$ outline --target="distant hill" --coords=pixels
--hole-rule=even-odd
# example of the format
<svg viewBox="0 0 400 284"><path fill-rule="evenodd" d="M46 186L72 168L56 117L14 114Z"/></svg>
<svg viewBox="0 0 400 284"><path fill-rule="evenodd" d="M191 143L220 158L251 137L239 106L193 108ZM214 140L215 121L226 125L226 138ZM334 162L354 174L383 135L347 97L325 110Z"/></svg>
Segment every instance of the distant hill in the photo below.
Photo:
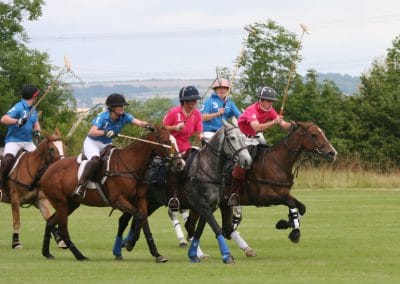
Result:
<svg viewBox="0 0 400 284"><path fill-rule="evenodd" d="M319 82L323 82L325 80L334 81L337 86L344 94L348 95L352 95L359 92L358 91L359 87L361 83L360 77L354 77L346 74L332 73L318 73L318 80Z"/></svg>
<svg viewBox="0 0 400 284"><path fill-rule="evenodd" d="M127 99L134 99L145 100L152 97L168 97L177 101L178 92L182 86L189 85L195 85L201 96L206 92L213 80L214 79L190 79L186 80L178 79L161 80L155 79L150 80L118 81L97 82L89 83L84 85L76 84L72 84L73 94L77 101L80 108L90 107L98 103L102 103L109 94L117 92L118 93L123 93ZM358 92L360 81L359 77L353 77L349 75L344 75L336 73L318 73L318 81L322 82L326 80L334 81L335 83L342 92L348 95L352 95Z"/></svg>

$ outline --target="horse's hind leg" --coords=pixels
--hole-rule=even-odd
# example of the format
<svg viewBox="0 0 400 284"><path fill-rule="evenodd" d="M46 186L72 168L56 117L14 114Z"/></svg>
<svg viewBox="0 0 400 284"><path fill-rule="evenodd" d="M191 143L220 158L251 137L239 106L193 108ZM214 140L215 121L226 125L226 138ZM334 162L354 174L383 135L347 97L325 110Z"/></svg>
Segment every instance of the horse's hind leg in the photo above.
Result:
<svg viewBox="0 0 400 284"><path fill-rule="evenodd" d="M152 235L148 221L147 217L143 222L142 226L146 239L148 246L149 249L153 257L155 257L155 261L158 263L163 263L168 261L168 259L161 255L159 253L156 246L153 238Z"/></svg>

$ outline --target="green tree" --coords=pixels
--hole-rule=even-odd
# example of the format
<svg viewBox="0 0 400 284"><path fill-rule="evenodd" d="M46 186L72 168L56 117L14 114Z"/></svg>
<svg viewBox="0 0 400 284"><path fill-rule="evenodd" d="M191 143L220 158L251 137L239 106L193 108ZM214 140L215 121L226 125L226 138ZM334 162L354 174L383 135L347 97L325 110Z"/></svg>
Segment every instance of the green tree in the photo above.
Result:
<svg viewBox="0 0 400 284"><path fill-rule="evenodd" d="M399 141L400 135L400 119L399 115L400 111L400 35L393 42L393 46L389 48L384 62L375 61L368 73L361 75L362 86L360 89L360 95L354 98L353 111L355 113L353 125L359 125L351 132L354 143L352 151L359 153L362 159L369 162L371 166L378 167L382 169L395 165L400 166L400 145Z"/></svg>
<svg viewBox="0 0 400 284"><path fill-rule="evenodd" d="M55 77L50 73L55 68L49 64L49 58L47 53L43 53L36 50L27 49L26 44L29 39L21 23L25 20L32 21L37 20L42 14L42 10L43 0L16 0L7 2L0 2L0 108L0 114L3 115L15 103L20 99L20 91L22 86L28 83L36 85L42 92L48 87ZM63 130L67 130L70 120L74 118L74 113L69 109L75 106L75 101L70 91L63 89L57 85L40 105L38 110L42 110L44 114L41 123L43 128L49 129L57 126L65 133ZM0 141L3 142L6 130L6 127L0 126Z"/></svg>

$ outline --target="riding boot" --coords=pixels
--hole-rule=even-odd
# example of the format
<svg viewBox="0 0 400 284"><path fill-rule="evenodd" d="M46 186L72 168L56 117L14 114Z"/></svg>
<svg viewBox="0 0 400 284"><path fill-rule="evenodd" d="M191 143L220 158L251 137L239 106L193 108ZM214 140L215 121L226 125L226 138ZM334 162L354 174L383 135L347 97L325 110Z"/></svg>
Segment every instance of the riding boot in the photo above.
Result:
<svg viewBox="0 0 400 284"><path fill-rule="evenodd" d="M240 198L239 196L243 186L243 181L240 179L232 177L232 192L227 202L228 206L239 206L240 204Z"/></svg>
<svg viewBox="0 0 400 284"><path fill-rule="evenodd" d="M15 160L14 156L11 154L6 154L1 161L0 172L0 189L5 189L6 185L6 180L9 173Z"/></svg>
<svg viewBox="0 0 400 284"><path fill-rule="evenodd" d="M243 187L244 187L245 177L245 169L237 165L233 168L232 175L232 183L231 187L232 191L231 195L228 200L228 206L238 206L240 205L240 201L239 197Z"/></svg>
<svg viewBox="0 0 400 284"><path fill-rule="evenodd" d="M75 190L72 195L72 197L74 197L78 199L82 199L85 197L86 191L86 186L88 182L94 175L100 163L100 158L96 156L95 156L89 161L88 161L78 182L77 188Z"/></svg>

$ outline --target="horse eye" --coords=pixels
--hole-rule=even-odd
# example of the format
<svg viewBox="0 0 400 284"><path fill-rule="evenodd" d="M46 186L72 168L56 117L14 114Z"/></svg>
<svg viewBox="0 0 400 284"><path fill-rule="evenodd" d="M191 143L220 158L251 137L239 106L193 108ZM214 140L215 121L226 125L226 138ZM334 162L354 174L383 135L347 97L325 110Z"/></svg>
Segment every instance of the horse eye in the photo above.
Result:
<svg viewBox="0 0 400 284"><path fill-rule="evenodd" d="M236 137L232 136L229 138L232 140L236 140Z"/></svg>

